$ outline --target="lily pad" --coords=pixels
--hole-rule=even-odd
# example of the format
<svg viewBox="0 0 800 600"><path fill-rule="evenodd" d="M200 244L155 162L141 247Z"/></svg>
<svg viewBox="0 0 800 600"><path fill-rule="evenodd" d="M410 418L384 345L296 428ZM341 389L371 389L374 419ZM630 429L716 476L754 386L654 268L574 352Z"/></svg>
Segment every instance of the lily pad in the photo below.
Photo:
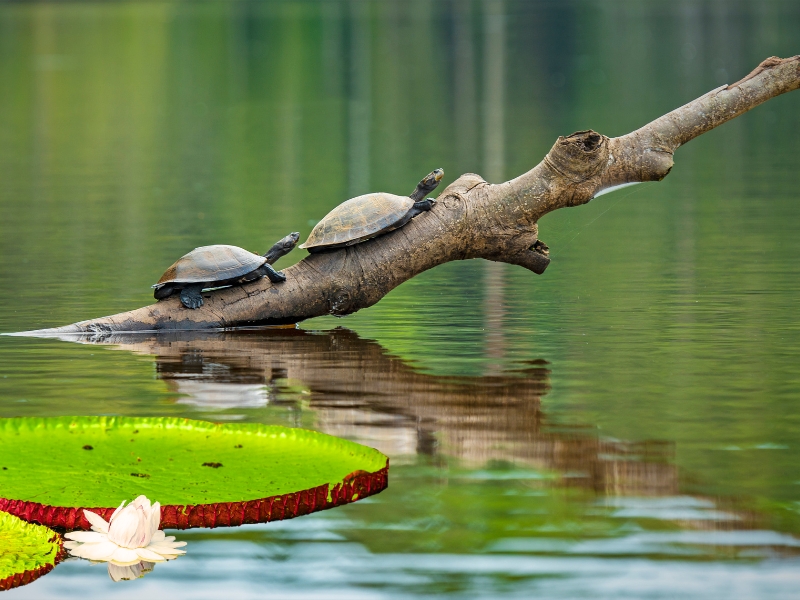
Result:
<svg viewBox="0 0 800 600"><path fill-rule="evenodd" d="M28 523L8 513L0 512L0 590L6 590L27 584L47 573L59 562L64 555L61 536L49 528Z"/></svg>
<svg viewBox="0 0 800 600"><path fill-rule="evenodd" d="M344 504L384 490L388 482L388 459L376 450L346 440L306 430L256 424L220 424L173 418L59 417L0 419L0 509L32 522L69 529L90 528L81 510L87 507L107 519L122 500L131 500L141 494L162 504L162 528L217 527L285 519Z"/></svg>

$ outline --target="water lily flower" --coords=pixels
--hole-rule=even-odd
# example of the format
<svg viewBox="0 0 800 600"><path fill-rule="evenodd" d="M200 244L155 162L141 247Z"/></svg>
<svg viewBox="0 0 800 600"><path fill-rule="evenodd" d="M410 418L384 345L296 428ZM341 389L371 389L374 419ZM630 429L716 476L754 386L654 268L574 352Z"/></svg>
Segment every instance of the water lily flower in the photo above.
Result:
<svg viewBox="0 0 800 600"><path fill-rule="evenodd" d="M92 532L77 531L64 534L67 540L64 544L72 556L84 558L94 561L107 561L118 566L137 565L140 561L159 562L173 559L184 553L179 547L186 546L186 542L175 542L175 536L167 536L159 529L160 521L160 504L156 502L152 504L143 494L126 506L124 500L115 511L108 522L95 513L84 509L84 514L92 526Z"/></svg>
<svg viewBox="0 0 800 600"><path fill-rule="evenodd" d="M108 572L111 579L115 582L133 580L142 577L154 569L155 565L153 562L142 561L133 565L123 566L119 566L113 563L108 563Z"/></svg>

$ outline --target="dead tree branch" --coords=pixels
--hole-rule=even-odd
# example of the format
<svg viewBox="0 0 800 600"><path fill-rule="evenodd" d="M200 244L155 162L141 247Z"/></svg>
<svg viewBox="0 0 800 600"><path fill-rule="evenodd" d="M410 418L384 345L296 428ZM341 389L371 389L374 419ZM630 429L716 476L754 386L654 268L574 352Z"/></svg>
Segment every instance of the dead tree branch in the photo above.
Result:
<svg viewBox="0 0 800 600"><path fill-rule="evenodd" d="M661 180L672 170L674 150L696 137L774 97L800 88L800 55L785 59L768 58L746 77L733 84L720 87L626 135L614 139L589 130L559 138L542 162L525 174L503 184L491 185L475 174L464 174L442 192L434 209L417 217L399 230L347 248L311 255L285 271L287 282L273 285L268 279L205 294L205 305L195 311L184 308L176 297L132 311L54 329L31 332L38 335L89 332L198 329L287 324L326 314L345 315L375 304L392 289L416 275L448 261L479 258L522 266L536 273L542 273L549 262L547 247L538 240L537 222L543 215L556 209L586 204L602 190L625 183Z"/></svg>

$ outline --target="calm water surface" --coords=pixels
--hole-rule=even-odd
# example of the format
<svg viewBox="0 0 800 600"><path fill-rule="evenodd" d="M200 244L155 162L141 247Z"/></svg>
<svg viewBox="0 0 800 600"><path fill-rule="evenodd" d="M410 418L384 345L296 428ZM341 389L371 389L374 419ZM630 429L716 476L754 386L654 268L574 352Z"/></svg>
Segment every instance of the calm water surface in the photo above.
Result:
<svg viewBox="0 0 800 600"><path fill-rule="evenodd" d="M104 567L69 561L35 583L7 593L9 598L407 597L411 596L583 598L794 598L800 588L800 164L800 97L795 93L774 100L677 151L673 173L663 183L638 185L544 218L539 227L554 259L545 276L481 261L444 265L403 285L374 307L344 319L320 318L288 330L53 340L0 337L0 417L75 415L179 416L216 421L263 422L316 429L376 447L392 457L389 490L353 505L281 523L180 533L190 552L134 582L111 583ZM736 80L769 55L789 56L799 52L800 6L795 2L508 2L343 2L75 4L0 5L0 332L52 326L135 308L151 301L149 286L176 257L201 244L230 243L262 251L293 229L304 235L337 202L372 189L408 194L423 174L443 166L447 183L468 170L499 182L533 167L559 135L590 127L610 135L623 134L714 87ZM304 256L298 250L278 263L286 267Z"/></svg>

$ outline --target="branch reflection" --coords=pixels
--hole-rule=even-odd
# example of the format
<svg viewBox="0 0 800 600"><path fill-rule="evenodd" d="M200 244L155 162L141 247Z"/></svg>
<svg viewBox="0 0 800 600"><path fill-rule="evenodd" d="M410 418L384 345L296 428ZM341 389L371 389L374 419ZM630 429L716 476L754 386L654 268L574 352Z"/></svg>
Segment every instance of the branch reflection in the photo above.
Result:
<svg viewBox="0 0 800 600"><path fill-rule="evenodd" d="M285 329L226 332L194 332L84 336L78 341L116 345L120 349L155 356L157 377L165 381L170 390L182 396L176 401L208 408L257 408L275 401L313 410L318 430L377 448L397 461L414 454L455 457L465 464L475 466L499 460L558 472L564 485L587 487L605 495L671 496L678 492L677 470L673 463L674 443L658 441L632 442L599 439L593 426L562 426L549 422L540 400L550 389L547 361L533 360L498 374L470 377L442 376L421 372L375 343L345 329L322 332Z"/></svg>

